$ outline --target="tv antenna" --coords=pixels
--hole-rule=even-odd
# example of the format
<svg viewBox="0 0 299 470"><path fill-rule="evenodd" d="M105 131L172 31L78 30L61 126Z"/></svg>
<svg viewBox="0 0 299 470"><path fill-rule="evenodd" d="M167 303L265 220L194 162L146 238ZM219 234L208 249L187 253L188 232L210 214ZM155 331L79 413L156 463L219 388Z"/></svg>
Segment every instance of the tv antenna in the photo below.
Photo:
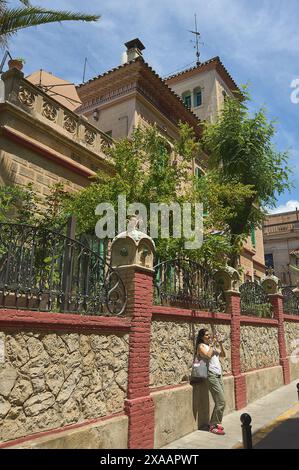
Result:
<svg viewBox="0 0 299 470"><path fill-rule="evenodd" d="M194 49L196 49L196 56L197 60L196 61L196 65L199 66L200 64L201 63L199 59L200 59L199 44L203 44L204 43L200 42L201 37L201 33L198 31L197 24L197 16L198 15L194 14L195 20L195 31L189 30L189 32L195 35L195 40L191 40L191 41L194 45Z"/></svg>

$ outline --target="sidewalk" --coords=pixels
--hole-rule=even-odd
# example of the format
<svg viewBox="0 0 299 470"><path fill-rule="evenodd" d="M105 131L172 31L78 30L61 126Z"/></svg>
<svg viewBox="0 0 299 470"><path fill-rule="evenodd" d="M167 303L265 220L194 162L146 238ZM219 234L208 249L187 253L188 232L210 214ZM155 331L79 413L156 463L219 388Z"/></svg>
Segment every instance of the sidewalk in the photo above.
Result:
<svg viewBox="0 0 299 470"><path fill-rule="evenodd" d="M299 411L298 396L296 386L298 379L289 385L280 388L253 403L249 404L246 408L232 413L224 417L223 424L226 432L226 436L218 436L206 431L196 431L182 438L167 445L162 449L223 449L242 448L242 435L240 417L242 413L248 413L252 418L252 431L254 443L256 448L283 448L282 445L290 445L299 441ZM294 447L284 447L287 448L296 448Z"/></svg>

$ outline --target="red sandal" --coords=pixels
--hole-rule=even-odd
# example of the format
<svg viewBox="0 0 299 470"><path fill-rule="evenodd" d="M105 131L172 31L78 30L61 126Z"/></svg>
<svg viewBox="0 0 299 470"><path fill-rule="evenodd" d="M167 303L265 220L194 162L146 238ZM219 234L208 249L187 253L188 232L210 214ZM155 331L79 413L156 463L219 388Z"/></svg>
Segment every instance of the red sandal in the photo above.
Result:
<svg viewBox="0 0 299 470"><path fill-rule="evenodd" d="M209 432L220 435L225 435L225 434L224 430L222 430L217 426L210 426Z"/></svg>
<svg viewBox="0 0 299 470"><path fill-rule="evenodd" d="M216 424L217 428L223 431L224 429L224 427L222 425L218 424L217 425Z"/></svg>

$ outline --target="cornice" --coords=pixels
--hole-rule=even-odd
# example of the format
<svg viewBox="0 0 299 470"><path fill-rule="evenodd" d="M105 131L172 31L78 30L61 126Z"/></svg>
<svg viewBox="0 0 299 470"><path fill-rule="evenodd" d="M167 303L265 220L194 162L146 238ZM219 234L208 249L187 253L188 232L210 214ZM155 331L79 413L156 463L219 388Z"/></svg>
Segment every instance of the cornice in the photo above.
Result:
<svg viewBox="0 0 299 470"><path fill-rule="evenodd" d="M48 136L52 137L55 142L59 142L67 147L75 154L79 154L89 160L100 169L101 168L111 173L115 172L113 163L105 159L105 156L103 152L103 157L97 153L93 152L78 142L76 142L66 135L61 133L45 122L35 118L31 114L27 113L12 103L8 102L0 103L0 114L6 112L7 112L24 122L32 128L40 131ZM85 168L95 174L95 171ZM75 160L69 159L76 163L78 163ZM3 127L6 127L3 121Z"/></svg>

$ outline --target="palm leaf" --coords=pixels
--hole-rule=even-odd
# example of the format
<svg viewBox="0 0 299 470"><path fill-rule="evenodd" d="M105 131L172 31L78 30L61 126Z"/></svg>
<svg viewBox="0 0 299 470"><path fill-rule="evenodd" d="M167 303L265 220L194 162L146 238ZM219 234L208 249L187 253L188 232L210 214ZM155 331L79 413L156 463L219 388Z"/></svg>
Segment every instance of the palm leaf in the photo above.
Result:
<svg viewBox="0 0 299 470"><path fill-rule="evenodd" d="M299 274L299 268L292 265L289 265L289 266L295 273Z"/></svg>
<svg viewBox="0 0 299 470"><path fill-rule="evenodd" d="M65 11L47 10L43 8L28 6L30 7L25 7L10 9L5 8L1 13L0 22L0 40L7 35L14 33L18 30L33 26L49 23L65 21L96 21L101 17L98 15L89 15L81 13L76 13L69 11Z"/></svg>

